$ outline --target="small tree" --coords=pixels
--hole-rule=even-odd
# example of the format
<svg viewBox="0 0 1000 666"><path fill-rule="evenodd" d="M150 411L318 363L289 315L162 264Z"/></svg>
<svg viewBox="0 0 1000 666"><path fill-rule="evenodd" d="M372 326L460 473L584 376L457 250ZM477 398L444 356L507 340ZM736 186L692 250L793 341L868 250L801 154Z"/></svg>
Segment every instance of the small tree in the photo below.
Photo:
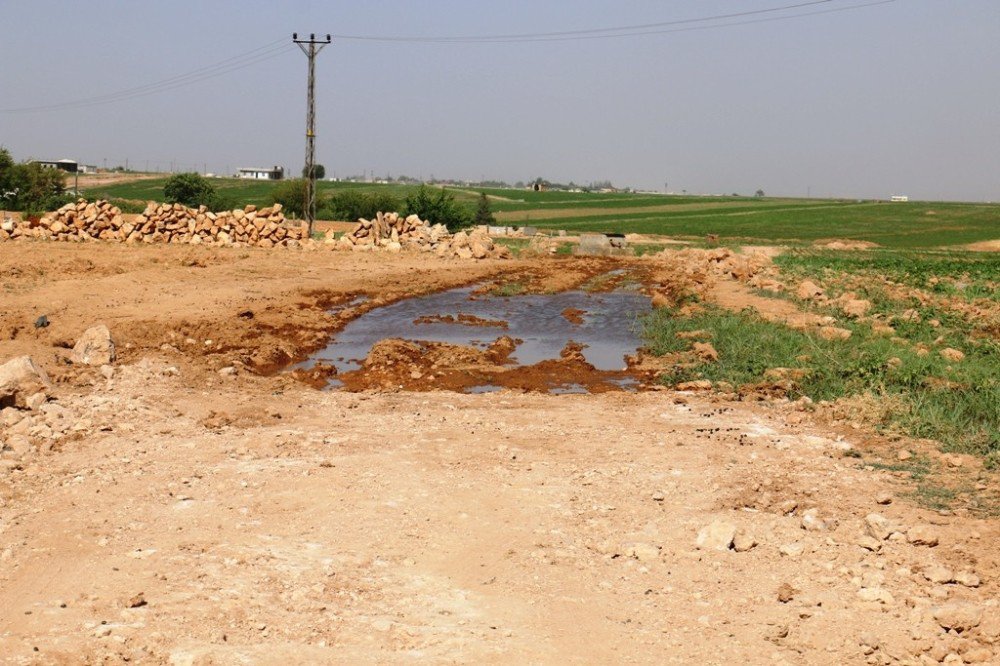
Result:
<svg viewBox="0 0 1000 666"><path fill-rule="evenodd" d="M758 189L755 194L756 199L757 198L762 198L766 195L762 189Z"/></svg>
<svg viewBox="0 0 1000 666"><path fill-rule="evenodd" d="M474 225L495 225L496 221L490 207L489 200L485 193L481 193L474 217Z"/></svg>
<svg viewBox="0 0 1000 666"><path fill-rule="evenodd" d="M314 170L315 178L321 180L325 178L325 166L321 164L315 164L313 168ZM302 172L302 178L309 178L308 167L304 166Z"/></svg>
<svg viewBox="0 0 1000 666"><path fill-rule="evenodd" d="M169 203L179 203L183 205L195 207L202 205L212 207L215 202L215 190L213 186L206 178L194 172L176 174L170 177L164 185L164 200Z"/></svg>

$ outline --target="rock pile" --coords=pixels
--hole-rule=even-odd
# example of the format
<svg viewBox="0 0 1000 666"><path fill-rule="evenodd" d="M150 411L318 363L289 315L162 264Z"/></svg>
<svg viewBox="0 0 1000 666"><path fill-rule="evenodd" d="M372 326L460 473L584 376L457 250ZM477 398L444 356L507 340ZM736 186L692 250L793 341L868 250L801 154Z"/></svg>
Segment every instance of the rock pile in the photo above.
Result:
<svg viewBox="0 0 1000 666"><path fill-rule="evenodd" d="M460 231L452 236L443 224L432 225L415 215L403 216L394 212L386 214L379 212L374 220L360 219L353 230L336 240L332 232L327 234L327 242L336 244L338 249L365 251L380 249L391 252L398 252L405 248L410 248L424 252L433 252L440 257L455 257L466 259L509 258L510 254L508 247L495 245L485 229L478 228L469 233Z"/></svg>
<svg viewBox="0 0 1000 666"><path fill-rule="evenodd" d="M36 221L4 222L0 229L0 240L24 238L34 238L68 241L100 240L133 243L176 243L230 245L253 245L266 248L278 246L297 247L307 234L301 224L287 222L280 204L260 209L254 206L215 213L202 206L196 209L177 204L159 204L151 201L142 214L134 217L123 215L120 209L105 201L88 202L82 199L75 203L70 203Z"/></svg>

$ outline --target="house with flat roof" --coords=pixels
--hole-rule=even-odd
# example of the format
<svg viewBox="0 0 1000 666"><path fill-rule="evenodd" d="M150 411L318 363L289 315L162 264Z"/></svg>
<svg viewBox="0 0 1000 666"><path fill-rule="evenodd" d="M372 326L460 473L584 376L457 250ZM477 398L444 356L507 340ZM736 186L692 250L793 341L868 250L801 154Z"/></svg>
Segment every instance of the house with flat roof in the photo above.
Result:
<svg viewBox="0 0 1000 666"><path fill-rule="evenodd" d="M239 168L237 174L237 178L243 179L266 180L281 180L284 176L284 167L275 166L271 168L258 168L254 167L246 168Z"/></svg>

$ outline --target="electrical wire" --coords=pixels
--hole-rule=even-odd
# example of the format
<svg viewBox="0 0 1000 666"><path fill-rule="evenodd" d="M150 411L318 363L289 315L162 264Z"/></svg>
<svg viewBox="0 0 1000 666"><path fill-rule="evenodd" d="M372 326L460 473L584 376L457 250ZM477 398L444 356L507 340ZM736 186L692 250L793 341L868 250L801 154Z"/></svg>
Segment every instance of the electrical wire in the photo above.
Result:
<svg viewBox="0 0 1000 666"><path fill-rule="evenodd" d="M147 84L97 96L52 104L8 109L0 109L0 113L13 114L89 107L128 100L179 88L237 71L284 54L294 48L286 39L280 39L249 51L191 71Z"/></svg>
<svg viewBox="0 0 1000 666"><path fill-rule="evenodd" d="M811 0L775 7L702 17L608 28L534 33L455 37L388 36L362 35L333 35L334 40L401 43L486 44L574 41L619 38L705 30L793 19L849 11L891 3L896 0L875 0L825 9L734 21L730 20L796 10L832 3L839 0ZM237 71L280 56L294 48L284 39L279 39L246 52L182 74L139 86L97 96L58 103L0 110L0 114L16 114L75 109L120 102L173 90Z"/></svg>
<svg viewBox="0 0 1000 666"><path fill-rule="evenodd" d="M803 2L762 9L703 17L607 28L552 32L469 36L409 36L345 35L333 34L333 40L420 43L514 43L602 39L709 29L788 19L858 9L892 2L896 0L877 0L849 6L809 12L799 12L792 15L700 26L690 26L689 24L714 22L737 18L788 11L826 4L838 0L812 0ZM666 27L688 25L689 27L662 30Z"/></svg>

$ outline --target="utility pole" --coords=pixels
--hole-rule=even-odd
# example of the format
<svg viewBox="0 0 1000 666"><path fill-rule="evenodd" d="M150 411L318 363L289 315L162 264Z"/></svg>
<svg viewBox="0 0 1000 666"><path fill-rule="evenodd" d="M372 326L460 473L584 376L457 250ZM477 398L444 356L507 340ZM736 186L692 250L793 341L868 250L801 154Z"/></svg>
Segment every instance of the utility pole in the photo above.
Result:
<svg viewBox="0 0 1000 666"><path fill-rule="evenodd" d="M293 40L308 57L307 113L306 126L306 159L305 163L306 177L306 192L304 206L304 213L308 227L308 235L311 239L315 218L316 190L315 181L315 97L314 93L315 81L315 59L317 54L327 45L331 43L331 37L328 33L323 40L316 40L316 34L310 34L308 40L298 38L297 33L293 33Z"/></svg>

